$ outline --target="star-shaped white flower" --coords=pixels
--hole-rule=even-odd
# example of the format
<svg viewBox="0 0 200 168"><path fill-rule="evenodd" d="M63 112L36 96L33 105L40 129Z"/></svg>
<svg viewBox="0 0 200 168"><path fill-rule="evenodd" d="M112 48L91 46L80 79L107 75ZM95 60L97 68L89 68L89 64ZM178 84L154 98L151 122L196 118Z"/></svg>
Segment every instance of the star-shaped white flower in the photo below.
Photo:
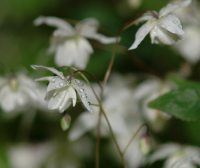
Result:
<svg viewBox="0 0 200 168"><path fill-rule="evenodd" d="M58 66L75 66L76 68L83 69L85 68L89 59L89 56L93 53L93 49L91 45L87 39L91 39L99 41L99 42L105 44L115 43L117 38L110 38L103 35L97 32L99 25L98 21L96 19L92 18L85 19L79 22L73 27L67 22L61 19L54 17L44 17L42 16L37 18L34 22L35 25L39 25L44 24L51 26L56 27L56 29L53 33L52 44L50 48L50 52L55 52L55 61Z"/></svg>
<svg viewBox="0 0 200 168"><path fill-rule="evenodd" d="M42 106L41 102L39 102L40 89L31 78L29 78L26 74L21 72L17 74L5 77L6 78L0 78L0 105L4 112L11 112L15 111L16 112L23 111L29 107L36 107L36 103L37 105L37 107Z"/></svg>
<svg viewBox="0 0 200 168"><path fill-rule="evenodd" d="M154 11L150 11L144 14L138 19L135 22L135 24L145 21L147 22L141 26L137 32L135 36L135 40L134 42L129 49L129 50L134 49L136 49L146 36L150 33L151 41L152 43L156 43L156 44L160 43L168 45L174 44L177 41L183 37L184 33L181 23L179 19L173 12L190 4L192 0L179 0L169 4L158 12Z"/></svg>
<svg viewBox="0 0 200 168"><path fill-rule="evenodd" d="M49 76L36 79L36 81L49 81L45 98L47 100L48 104L48 108L51 110L57 110L62 113L63 112L71 105L75 106L77 101L77 94L86 109L91 112L92 111L90 105L87 98L87 94L85 93L84 86L83 82L77 79L75 79L71 76L65 77L63 73L54 68L36 65L32 65L32 68L38 70L47 70L51 72L57 76Z"/></svg>

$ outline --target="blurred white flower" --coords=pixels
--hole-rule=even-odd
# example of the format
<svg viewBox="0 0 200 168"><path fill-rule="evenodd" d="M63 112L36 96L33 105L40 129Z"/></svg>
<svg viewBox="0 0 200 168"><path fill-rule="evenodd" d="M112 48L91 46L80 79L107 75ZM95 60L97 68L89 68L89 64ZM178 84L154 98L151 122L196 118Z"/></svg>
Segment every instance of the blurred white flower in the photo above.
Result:
<svg viewBox="0 0 200 168"><path fill-rule="evenodd" d="M199 48L200 40L200 32L199 27L195 26L189 26L185 28L185 37L174 46L181 54L187 61L193 64L197 62L200 58L200 46Z"/></svg>
<svg viewBox="0 0 200 168"><path fill-rule="evenodd" d="M121 149L123 150L126 146L135 132L143 123L142 118L137 108L138 107L134 98L133 95L132 85L134 85L134 78L129 76L123 76L116 74L111 77L111 79L108 84L105 88L104 93L104 99L102 103L108 118ZM97 125L99 112L92 113L92 114L84 112L79 117L70 130L69 137L71 140L75 140L79 138L84 134L89 131L95 131ZM125 157L128 164L130 168L137 167L143 163L144 157L140 148L140 143L139 134L135 140L131 144L128 149ZM110 132L109 131L108 126L103 116L102 115L101 126L101 136L109 136ZM96 102L94 98L92 102ZM98 107L96 110L98 111Z"/></svg>
<svg viewBox="0 0 200 168"><path fill-rule="evenodd" d="M165 144L160 146L150 157L149 160L151 163L160 160L165 160L164 167L165 168L197 168L197 165L200 165L200 148L191 146L185 146L177 144L169 143L170 144Z"/></svg>
<svg viewBox="0 0 200 168"><path fill-rule="evenodd" d="M188 7L178 11L176 14L184 23L185 27L185 34L184 38L180 41L174 46L176 50L178 50L181 54L188 62L193 64L200 60L200 49L199 45L200 41L200 28L199 30L200 22L200 16L199 9L200 11L199 2L193 0L191 4Z"/></svg>
<svg viewBox="0 0 200 168"><path fill-rule="evenodd" d="M156 98L169 91L171 86L170 86L169 82L163 82L158 79L150 79L141 83L136 87L134 92L134 96L137 101L140 106L141 104L141 111L146 120L148 121L150 125L154 130L154 131L158 131L162 130L166 123L169 119L170 118L169 115L158 110L152 109L148 107L148 103L152 100Z"/></svg>
<svg viewBox="0 0 200 168"><path fill-rule="evenodd" d="M21 72L12 76L8 76L4 78L0 78L0 105L2 109L6 112L14 112L12 111L19 112L23 111L31 107L37 107L42 106L43 101L40 101L39 95L40 97L40 91L42 90L39 86L35 84L34 80L28 77L25 73Z"/></svg>
<svg viewBox="0 0 200 168"><path fill-rule="evenodd" d="M13 146L8 150L8 154L11 165L12 168L37 168L41 167L41 166L48 157L50 155L52 148L50 145L51 144L39 144L35 145L21 144L22 145Z"/></svg>
<svg viewBox="0 0 200 168"><path fill-rule="evenodd" d="M147 21L137 32L135 36L135 40L134 42L129 49L129 50L134 49L136 49L146 36L150 33L151 41L152 43L156 43L156 44L160 43L168 45L174 44L177 41L183 37L184 33L181 23L179 19L173 12L190 4L191 0L179 0L169 4L158 12L154 11L150 11L145 13L133 23L137 24L140 23L144 21Z"/></svg>
<svg viewBox="0 0 200 168"><path fill-rule="evenodd" d="M50 51L56 53L55 60L56 64L59 66L74 66L80 69L84 69L86 66L89 59L89 56L93 53L93 49L91 45L88 40L89 39L97 40L98 41L104 44L108 44L113 43L115 42L117 38L110 38L103 35L97 32L99 25L98 21L96 19L92 18L85 19L77 23L75 27L73 27L67 22L61 19L54 17L44 17L42 16L37 18L34 22L35 25L39 25L44 24L51 26L56 27L56 29L53 33L53 39Z"/></svg>
<svg viewBox="0 0 200 168"><path fill-rule="evenodd" d="M38 70L46 70L52 72L52 73L57 76L48 76L37 79L37 81L49 81L45 98L47 100L48 104L48 108L51 110L57 110L62 113L63 112L71 105L75 106L77 101L77 93L82 103L87 110L91 112L92 111L90 107L90 105L87 98L87 94L85 93L83 81L82 83L80 80L75 79L71 76L69 76L65 77L63 73L55 69L56 68L42 66L36 65L32 65L32 68Z"/></svg>
<svg viewBox="0 0 200 168"><path fill-rule="evenodd" d="M12 168L65 168L79 168L80 166L80 162L79 158L84 157L84 154L86 154L88 158L91 154L88 152L90 151L84 152L86 149L91 151L91 146L90 142L86 138L82 141L77 142L68 144L65 140L64 142L56 141L50 142L52 141L35 144L25 144L13 145L9 147L7 151L8 157L9 160ZM78 150L79 148L79 152L78 154Z"/></svg>

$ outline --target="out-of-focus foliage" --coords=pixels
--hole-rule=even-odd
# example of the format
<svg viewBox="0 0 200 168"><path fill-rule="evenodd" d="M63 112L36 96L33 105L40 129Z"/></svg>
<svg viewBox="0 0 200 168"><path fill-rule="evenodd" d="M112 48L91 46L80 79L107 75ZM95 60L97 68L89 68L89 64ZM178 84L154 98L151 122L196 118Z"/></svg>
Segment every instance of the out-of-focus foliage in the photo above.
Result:
<svg viewBox="0 0 200 168"><path fill-rule="evenodd" d="M49 66L55 66L53 55L49 55L47 51L49 46L50 36L53 29L47 26L35 27L32 21L39 16L54 16L59 17L73 23L88 17L93 17L98 19L100 23L100 31L106 35L111 36L121 35L121 41L117 48L116 57L113 70L123 75L130 74L137 79L131 84L131 88L140 89L135 86L144 83L146 78L151 78L153 75L162 80L167 78L168 73L175 72L179 75L188 79L198 81L200 80L200 74L199 61L192 65L185 64L186 61L176 49L170 46L158 45L151 45L149 37L144 40L140 47L133 51L126 51L134 40L136 31L140 26L134 26L122 32L119 31L129 23L146 11L159 9L167 4L170 0L141 0L140 3L133 0L29 0L1 0L0 5L0 78L26 68L28 74L33 77L46 75L46 72L36 73L30 68L30 64L37 64ZM12 164L21 163L27 164L35 162L43 168L64 168L67 164L69 168L93 168L95 164L95 134L88 132L79 139L74 142L68 140L68 134L71 127L64 133L60 127L60 114L44 110L37 110L30 114L28 110L17 114L9 113L5 113L1 108L0 113L0 168L24 168L26 167L13 167ZM156 101L152 106L184 120L196 120L199 116L199 88L198 84L184 82L176 89L168 93ZM199 122L186 122L160 115L157 110L150 119L148 115L143 119L150 125L152 121L161 121L165 128L162 132L154 130L154 126L150 128L151 135L160 143L165 143L173 141L179 143L200 146ZM106 46L92 40L91 41L94 50L86 70L93 76L92 81L98 80L102 80L108 66L113 50L113 45ZM106 137L101 137L100 160L100 167L107 168L117 168L121 166L115 148L111 145L111 141ZM162 88L162 83L154 84L140 97L140 101L135 103L139 105L138 111L140 115L147 111L140 102L144 100L147 105L147 101L153 95L152 90L159 91L153 88ZM81 115L83 110L81 105L77 109L73 108L68 109L72 120L71 125L72 127L76 120ZM155 168L161 168L164 161L159 161L148 166ZM188 91L194 93L196 97L188 97L188 94L184 95ZM63 123L63 129L68 129L68 120ZM21 160L25 156L28 163ZM39 168L29 165L26 168ZM171 102L176 104L175 108L171 106ZM200 31L200 26L194 29ZM37 157L39 152L43 157ZM133 110L136 107L133 102ZM138 90L133 90L134 94ZM192 108L194 104L198 106ZM166 104L170 103L170 107Z"/></svg>

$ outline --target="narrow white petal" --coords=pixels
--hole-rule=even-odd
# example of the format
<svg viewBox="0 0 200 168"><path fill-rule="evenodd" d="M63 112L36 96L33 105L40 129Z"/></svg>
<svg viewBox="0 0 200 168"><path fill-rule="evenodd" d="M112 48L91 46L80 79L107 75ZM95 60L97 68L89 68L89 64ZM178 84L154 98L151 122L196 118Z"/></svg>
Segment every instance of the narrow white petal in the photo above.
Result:
<svg viewBox="0 0 200 168"><path fill-rule="evenodd" d="M183 8L189 5L192 1L193 0L177 0L173 2L168 4L167 6L162 8L159 13L159 17L161 17L173 12L178 9L179 9Z"/></svg>
<svg viewBox="0 0 200 168"><path fill-rule="evenodd" d="M143 40L152 29L154 27L155 23L155 22L148 21L148 22L141 26L137 32L135 36L135 40L134 42L129 49L129 50L136 49L138 46Z"/></svg>
<svg viewBox="0 0 200 168"><path fill-rule="evenodd" d="M157 150L149 157L149 161L152 162L158 161L159 160L164 159L168 157L180 149L180 146L176 144L170 143L169 144L165 144L161 146L159 146L158 150Z"/></svg>
<svg viewBox="0 0 200 168"><path fill-rule="evenodd" d="M31 65L32 68L36 70L47 70L53 73L63 79L64 79L64 77L63 73L52 67L49 67L37 65Z"/></svg>
<svg viewBox="0 0 200 168"><path fill-rule="evenodd" d="M139 24L139 23L153 19L154 19L154 14L157 15L159 14L155 11L149 11L151 12L147 12L142 15L142 16L137 19L133 21L133 24Z"/></svg>
<svg viewBox="0 0 200 168"><path fill-rule="evenodd" d="M121 39L118 37L119 38L115 37L108 37L102 34L96 33L92 33L94 34L90 34L84 35L85 37L99 41L101 43L106 44L115 43Z"/></svg>
<svg viewBox="0 0 200 168"><path fill-rule="evenodd" d="M179 18L174 15L167 15L167 16L160 19L159 21L159 25L163 28L170 32L178 35L181 36L185 33L184 32L182 28L181 22L180 22Z"/></svg>
<svg viewBox="0 0 200 168"><path fill-rule="evenodd" d="M72 99L72 103L73 107L76 105L77 95L76 97L76 92L73 87L69 87L68 90L69 98Z"/></svg>
<svg viewBox="0 0 200 168"><path fill-rule="evenodd" d="M47 77L43 77L35 79L35 81L51 81L53 77L51 76L45 76Z"/></svg>
<svg viewBox="0 0 200 168"><path fill-rule="evenodd" d="M67 22L59 18L55 17L47 17L42 16L38 17L38 18L34 20L34 24L37 26L42 24L46 24L46 25L55 27L59 29L65 30L65 32L70 34L74 33L74 30L72 26Z"/></svg>

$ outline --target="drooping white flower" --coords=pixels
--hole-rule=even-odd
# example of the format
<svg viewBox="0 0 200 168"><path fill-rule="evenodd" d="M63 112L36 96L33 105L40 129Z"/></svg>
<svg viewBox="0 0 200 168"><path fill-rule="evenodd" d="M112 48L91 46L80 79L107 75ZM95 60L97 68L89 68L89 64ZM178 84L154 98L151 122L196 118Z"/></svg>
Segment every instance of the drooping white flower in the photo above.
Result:
<svg viewBox="0 0 200 168"><path fill-rule="evenodd" d="M167 144L166 144L159 146L157 150L150 156L149 161L150 163L160 160L165 160L164 167L165 168L197 168L197 164L199 167L200 163L200 148L191 146L187 146L171 143Z"/></svg>
<svg viewBox="0 0 200 168"><path fill-rule="evenodd" d="M169 91L171 86L170 86L169 82L163 82L158 79L148 79L139 84L135 89L134 94L135 99L137 100L138 104L141 104L141 108L140 106L141 112L142 112L144 117L152 128L153 128L154 131L158 131L162 130L166 123L169 119L171 117L165 113L158 110L152 109L148 107L148 103L154 99Z"/></svg>
<svg viewBox="0 0 200 168"><path fill-rule="evenodd" d="M61 19L54 17L43 17L41 16L34 21L35 25L39 25L44 24L51 26L56 27L56 29L53 33L52 44L50 50L51 52L55 52L56 56L55 57L55 61L58 66L75 66L76 68L83 69L85 68L89 59L89 56L93 53L93 49L91 45L88 40L89 39L97 40L101 43L106 44L114 43L116 40L116 38L110 38L103 35L97 32L99 25L98 21L96 19L92 18L85 19L77 23L75 27L73 27L67 22Z"/></svg>
<svg viewBox="0 0 200 168"><path fill-rule="evenodd" d="M82 103L87 110L91 112L92 111L89 103L87 98L87 94L85 93L84 86L83 82L77 79L75 79L71 76L65 77L63 73L55 69L56 68L41 66L37 65L33 65L32 68L38 70L46 70L52 72L52 73L57 76L51 76L43 77L36 80L39 81L49 81L45 98L47 100L48 104L48 108L51 110L57 110L62 113L63 112L71 105L75 106L77 101L77 93Z"/></svg>
<svg viewBox="0 0 200 168"><path fill-rule="evenodd" d="M0 78L0 105L3 110L3 111L8 112L14 112L12 111L18 112L23 111L29 108L30 107L36 107L34 108L41 106L41 102L43 102L39 100L40 90L41 88L37 85L35 84L34 80L29 77L24 73L21 72L12 76L8 76L4 78Z"/></svg>
<svg viewBox="0 0 200 168"><path fill-rule="evenodd" d="M133 96L133 91L131 87L134 82L135 81L133 77L114 74L108 84L105 88L104 93L104 100L101 102L104 108L107 116L112 127L114 133L120 146L121 150L123 150L130 140L132 136L136 131L143 123L142 118L138 110L136 102ZM69 137L71 140L75 140L79 138L84 134L89 131L95 131L97 125L99 112L97 107L97 112L91 114L85 112L81 114L70 130ZM127 151L125 158L129 168L137 167L143 163L144 157L140 148L140 133L136 138L131 144ZM106 137L110 135L109 129L104 117L102 115L101 126L101 136ZM91 102L95 102L95 98L94 100Z"/></svg>
<svg viewBox="0 0 200 168"><path fill-rule="evenodd" d="M181 23L179 19L173 12L190 4L191 0L179 0L169 4L158 12L154 11L150 11L144 14L138 19L135 22L135 24L142 23L140 22L146 21L146 23L142 25L137 32L135 36L135 40L134 42L129 49L129 50L134 49L136 49L146 36L150 33L151 41L152 43L156 43L156 44L160 43L168 45L174 44L177 41L183 37L184 33Z"/></svg>

